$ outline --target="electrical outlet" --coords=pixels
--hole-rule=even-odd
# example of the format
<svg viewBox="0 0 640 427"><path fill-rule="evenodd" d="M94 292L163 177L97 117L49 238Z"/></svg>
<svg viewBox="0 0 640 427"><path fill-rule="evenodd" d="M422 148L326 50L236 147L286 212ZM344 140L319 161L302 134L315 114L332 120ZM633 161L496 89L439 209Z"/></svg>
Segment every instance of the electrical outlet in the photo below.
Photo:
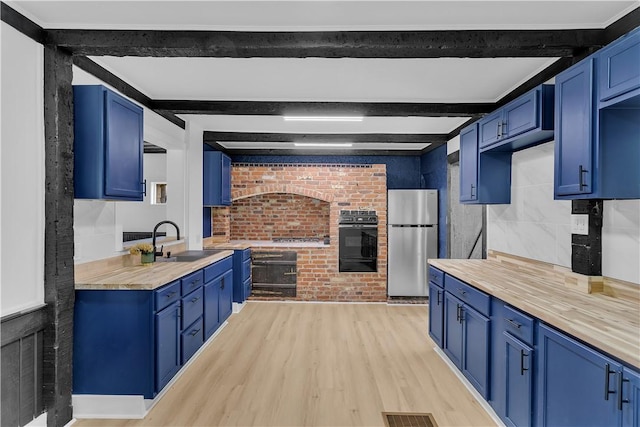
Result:
<svg viewBox="0 0 640 427"><path fill-rule="evenodd" d="M572 234L587 235L589 234L589 214L571 214L571 230Z"/></svg>

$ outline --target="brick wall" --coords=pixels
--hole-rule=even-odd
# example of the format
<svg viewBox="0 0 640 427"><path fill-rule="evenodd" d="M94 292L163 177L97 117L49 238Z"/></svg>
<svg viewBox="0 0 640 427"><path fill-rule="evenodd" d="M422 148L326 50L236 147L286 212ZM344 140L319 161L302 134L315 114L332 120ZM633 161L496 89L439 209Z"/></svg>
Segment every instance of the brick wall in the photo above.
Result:
<svg viewBox="0 0 640 427"><path fill-rule="evenodd" d="M218 238L222 241L229 241L230 237L230 207L211 207L212 237Z"/></svg>
<svg viewBox="0 0 640 427"><path fill-rule="evenodd" d="M232 168L232 192L233 206L241 206L252 203L248 199L269 201L281 194L290 194L290 201L301 202L301 196L312 199L304 202L308 205L328 206L328 222L325 218L319 220L328 225L328 232L321 232L330 235L331 246L319 248L296 248L298 253L297 300L350 301L386 301L387 233L386 225L387 219L386 166L381 164L369 165L324 165L318 164L278 165L233 163ZM378 239L378 271L374 273L338 273L338 215L343 210L375 210L379 216ZM235 216L233 207L230 212L230 229L234 230ZM318 224L318 229L322 229L322 224Z"/></svg>
<svg viewBox="0 0 640 427"><path fill-rule="evenodd" d="M281 237L320 238L329 234L330 206L329 202L294 194L272 193L254 196L234 201L231 207L231 240L270 240Z"/></svg>

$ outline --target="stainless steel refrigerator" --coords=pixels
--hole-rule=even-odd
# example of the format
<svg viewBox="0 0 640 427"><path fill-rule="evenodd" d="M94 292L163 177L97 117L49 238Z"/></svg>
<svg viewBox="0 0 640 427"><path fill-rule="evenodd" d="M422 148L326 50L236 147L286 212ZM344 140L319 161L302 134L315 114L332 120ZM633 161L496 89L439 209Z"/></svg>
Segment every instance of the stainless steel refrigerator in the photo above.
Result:
<svg viewBox="0 0 640 427"><path fill-rule="evenodd" d="M427 262L427 258L437 258L438 241L437 237L438 219L438 207L437 190L388 190L388 210L387 214L388 224L388 296L428 296Z"/></svg>

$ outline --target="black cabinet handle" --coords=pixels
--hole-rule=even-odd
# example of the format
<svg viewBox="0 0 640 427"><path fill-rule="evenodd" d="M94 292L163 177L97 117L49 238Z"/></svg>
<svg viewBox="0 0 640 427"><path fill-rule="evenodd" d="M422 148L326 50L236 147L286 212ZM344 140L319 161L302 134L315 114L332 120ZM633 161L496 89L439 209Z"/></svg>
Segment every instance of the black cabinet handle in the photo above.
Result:
<svg viewBox="0 0 640 427"><path fill-rule="evenodd" d="M498 132L497 137L500 138L503 136L503 122L498 122Z"/></svg>
<svg viewBox="0 0 640 427"><path fill-rule="evenodd" d="M169 293L165 296L168 298L170 298L174 296L177 292L178 291L174 291Z"/></svg>
<svg viewBox="0 0 640 427"><path fill-rule="evenodd" d="M224 290L225 285L224 282L225 281L221 282L221 290Z"/></svg>
<svg viewBox="0 0 640 427"><path fill-rule="evenodd" d="M460 294L464 296L464 294L465 296L467 292L466 291L462 289L458 289L458 291Z"/></svg>
<svg viewBox="0 0 640 427"><path fill-rule="evenodd" d="M458 303L457 306L457 316L456 321L460 322L460 311L461 307Z"/></svg>
<svg viewBox="0 0 640 427"><path fill-rule="evenodd" d="M474 192L475 186L474 184L471 184L471 197L474 197L475 196Z"/></svg>
<svg viewBox="0 0 640 427"><path fill-rule="evenodd" d="M524 367L524 358L528 356L523 349L521 349L520 354L520 361L521 367L520 372L523 377L525 375L525 371L527 371L530 369Z"/></svg>
<svg viewBox="0 0 640 427"><path fill-rule="evenodd" d="M510 323L513 326L518 329L521 328L522 325L516 322L511 319L506 319L506 321Z"/></svg>
<svg viewBox="0 0 640 427"><path fill-rule="evenodd" d="M587 184L585 184L583 179L584 175L589 171L586 169L584 169L583 165L579 165L579 191L582 191L585 186L586 188Z"/></svg>
<svg viewBox="0 0 640 427"><path fill-rule="evenodd" d="M440 295L441 295L441 291L439 290L437 290L437 305L440 305L441 304Z"/></svg>
<svg viewBox="0 0 640 427"><path fill-rule="evenodd" d="M195 297L190 301L193 303L197 302L200 298L201 297Z"/></svg>
<svg viewBox="0 0 640 427"><path fill-rule="evenodd" d="M193 336L197 335L200 330L201 329L195 329L197 330L193 330L190 334L192 336Z"/></svg>
<svg viewBox="0 0 640 427"><path fill-rule="evenodd" d="M605 364L605 384L604 391L605 389L604 398L605 400L609 400L609 394L615 393L615 390L609 390L610 382L610 374L615 373L615 371L610 370L610 364L606 363L608 364Z"/></svg>
<svg viewBox="0 0 640 427"><path fill-rule="evenodd" d="M624 392L623 391L623 386L625 382L629 382L629 379L627 379L623 378L623 374L621 371L618 376L618 409L621 410L623 409L623 404L626 403L630 403L630 399L624 399L623 396Z"/></svg>
<svg viewBox="0 0 640 427"><path fill-rule="evenodd" d="M143 187L142 194L144 196L148 195L147 194L147 181L145 178L142 183L141 183Z"/></svg>
<svg viewBox="0 0 640 427"><path fill-rule="evenodd" d="M462 324L464 319L464 309L462 305L459 305L459 319L458 319L460 324Z"/></svg>

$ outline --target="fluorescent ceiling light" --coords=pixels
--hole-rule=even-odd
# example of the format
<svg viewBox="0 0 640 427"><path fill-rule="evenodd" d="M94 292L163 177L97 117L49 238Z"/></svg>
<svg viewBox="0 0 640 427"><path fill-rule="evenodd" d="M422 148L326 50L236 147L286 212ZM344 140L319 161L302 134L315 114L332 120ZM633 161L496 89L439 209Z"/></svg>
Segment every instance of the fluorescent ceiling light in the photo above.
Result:
<svg viewBox="0 0 640 427"><path fill-rule="evenodd" d="M283 116L285 121L318 121L325 122L323 121L332 122L360 122L363 120L363 116Z"/></svg>
<svg viewBox="0 0 640 427"><path fill-rule="evenodd" d="M332 147L330 148L337 147L352 147L353 143L294 143L294 146L299 147Z"/></svg>

